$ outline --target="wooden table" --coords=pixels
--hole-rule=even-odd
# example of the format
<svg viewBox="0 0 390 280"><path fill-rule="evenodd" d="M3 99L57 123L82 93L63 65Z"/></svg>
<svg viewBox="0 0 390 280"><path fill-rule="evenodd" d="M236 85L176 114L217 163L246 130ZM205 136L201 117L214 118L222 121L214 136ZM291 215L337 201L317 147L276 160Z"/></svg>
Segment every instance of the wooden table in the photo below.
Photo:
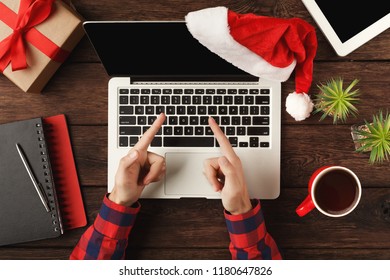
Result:
<svg viewBox="0 0 390 280"><path fill-rule="evenodd" d="M388 163L378 166L368 165L368 156L355 153L350 134L350 125L368 119L381 108L387 110L390 106L389 90L390 78L390 29L346 57L338 57L324 37L321 31L317 29L319 47L315 61L312 94L317 92L316 84L335 76L342 76L348 83L355 78L360 78L361 101L358 107L360 115L355 119L351 117L346 124L333 125L330 118L319 123L320 115L314 115L302 122L296 122L282 109L281 195L278 199L262 201L267 228L278 244L285 259L390 259L390 176ZM42 94L25 94L4 76L0 76L0 124L39 116L47 116L64 113L67 117L89 225L94 221L107 188L107 85L109 78L85 36L68 59L46 86ZM131 259L230 259L230 254L227 248L229 241L220 200L191 199L171 200L145 200L131 236L126 256ZM146 1L124 0L73 0L73 4L86 20L182 20L189 11L222 5L241 13L252 12L262 15L281 17L301 17L317 27L300 0L223 1L219 0L162 0ZM325 217L316 210L301 219L296 215L295 209L307 194L307 183L312 172L319 167L327 164L339 164L352 169L361 179L363 190L361 202L355 211L346 217L336 219ZM0 259L67 259L86 227L66 232L62 237L0 248ZM283 100L294 86L293 77L281 85Z"/></svg>

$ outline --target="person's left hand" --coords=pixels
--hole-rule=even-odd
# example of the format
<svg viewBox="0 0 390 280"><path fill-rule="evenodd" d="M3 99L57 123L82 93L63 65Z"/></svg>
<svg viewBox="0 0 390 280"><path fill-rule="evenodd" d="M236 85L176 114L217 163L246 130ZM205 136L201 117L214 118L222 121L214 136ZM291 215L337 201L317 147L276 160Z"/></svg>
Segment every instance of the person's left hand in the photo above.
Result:
<svg viewBox="0 0 390 280"><path fill-rule="evenodd" d="M165 158L154 153L148 152L148 148L157 133L161 127L165 120L165 116L162 112L157 118L151 127L146 131L138 142L129 152L129 153L120 160L117 172L115 176L115 184L108 198L115 203L127 206L130 206L138 200L146 185L161 180L165 173Z"/></svg>

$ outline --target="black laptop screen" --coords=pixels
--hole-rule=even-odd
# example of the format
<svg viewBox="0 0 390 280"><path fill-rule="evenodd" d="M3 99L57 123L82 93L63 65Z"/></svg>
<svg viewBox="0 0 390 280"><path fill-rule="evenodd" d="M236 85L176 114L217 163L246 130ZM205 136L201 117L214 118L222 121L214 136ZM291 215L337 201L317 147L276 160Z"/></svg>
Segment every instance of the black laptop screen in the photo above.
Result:
<svg viewBox="0 0 390 280"><path fill-rule="evenodd" d="M317 0L315 1L335 31L337 35L343 43L350 39L354 36L390 13L390 1L388 0L353 1L349 5L340 1L336 4L334 1L326 0Z"/></svg>
<svg viewBox="0 0 390 280"><path fill-rule="evenodd" d="M241 77L245 79L255 80L256 78L242 71L210 51L193 38L186 26L184 22L86 22L84 25L85 30L109 76L129 76L133 78L149 77L181 77L184 79L191 77L220 77L224 76Z"/></svg>

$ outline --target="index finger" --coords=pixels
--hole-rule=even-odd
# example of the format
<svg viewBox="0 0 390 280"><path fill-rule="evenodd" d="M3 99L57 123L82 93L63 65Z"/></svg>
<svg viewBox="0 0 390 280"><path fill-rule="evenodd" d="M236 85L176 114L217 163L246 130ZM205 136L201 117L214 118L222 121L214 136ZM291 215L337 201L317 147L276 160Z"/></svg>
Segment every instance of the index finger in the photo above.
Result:
<svg viewBox="0 0 390 280"><path fill-rule="evenodd" d="M142 150L147 150L147 149L153 140L155 136L161 127L165 120L165 114L161 113L156 119L153 123L151 127L143 134L141 138L134 147L135 149Z"/></svg>
<svg viewBox="0 0 390 280"><path fill-rule="evenodd" d="M212 117L209 118L209 123L210 127L214 134L214 135L218 142L221 149L223 155L225 155L231 161L232 157L236 157L236 155L228 139L222 131L218 125Z"/></svg>

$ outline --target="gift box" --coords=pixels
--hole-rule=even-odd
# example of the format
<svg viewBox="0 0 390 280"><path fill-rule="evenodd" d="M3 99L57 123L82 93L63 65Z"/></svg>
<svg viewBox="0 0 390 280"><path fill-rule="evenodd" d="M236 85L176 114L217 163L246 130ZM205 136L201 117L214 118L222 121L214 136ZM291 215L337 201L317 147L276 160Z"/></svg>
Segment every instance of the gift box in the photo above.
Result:
<svg viewBox="0 0 390 280"><path fill-rule="evenodd" d="M82 25L83 19L76 11L64 3L58 0L0 0L0 71L10 80L25 92L40 92L84 35L84 31Z"/></svg>

